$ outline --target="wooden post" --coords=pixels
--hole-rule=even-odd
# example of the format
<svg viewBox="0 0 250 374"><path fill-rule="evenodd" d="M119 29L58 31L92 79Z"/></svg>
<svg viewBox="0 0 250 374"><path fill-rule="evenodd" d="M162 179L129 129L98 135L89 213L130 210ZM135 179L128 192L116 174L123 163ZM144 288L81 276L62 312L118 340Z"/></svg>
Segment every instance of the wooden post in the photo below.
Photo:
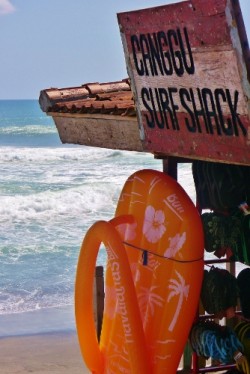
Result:
<svg viewBox="0 0 250 374"><path fill-rule="evenodd" d="M168 157L163 159L163 172L169 175L175 179L176 181L178 177L178 164L176 160L172 157Z"/></svg>
<svg viewBox="0 0 250 374"><path fill-rule="evenodd" d="M97 266L95 272L95 277L94 298L94 306L95 310L96 324L98 340L100 339L101 330L102 326L103 313L104 307L104 295L105 297L104 290L104 275L103 266Z"/></svg>

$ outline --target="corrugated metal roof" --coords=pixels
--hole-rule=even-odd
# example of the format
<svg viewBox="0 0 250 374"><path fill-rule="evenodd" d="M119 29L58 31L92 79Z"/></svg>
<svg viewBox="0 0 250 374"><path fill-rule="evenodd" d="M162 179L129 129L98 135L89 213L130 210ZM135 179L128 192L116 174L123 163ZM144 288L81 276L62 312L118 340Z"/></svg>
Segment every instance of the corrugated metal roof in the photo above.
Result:
<svg viewBox="0 0 250 374"><path fill-rule="evenodd" d="M52 88L42 90L40 94L39 101L42 110L47 113L53 112L77 114L96 114L130 116L136 116L135 105L129 80L125 79L121 81L102 83L88 83L78 87L60 88L62 89Z"/></svg>

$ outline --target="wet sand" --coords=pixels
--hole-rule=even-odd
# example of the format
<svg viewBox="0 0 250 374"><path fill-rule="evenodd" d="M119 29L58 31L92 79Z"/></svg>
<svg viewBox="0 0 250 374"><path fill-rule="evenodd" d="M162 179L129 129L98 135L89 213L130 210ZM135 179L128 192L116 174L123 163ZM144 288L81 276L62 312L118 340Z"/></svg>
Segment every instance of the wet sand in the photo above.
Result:
<svg viewBox="0 0 250 374"><path fill-rule="evenodd" d="M0 339L0 370L1 374L18 374L37 373L35 374L46 373L61 374L65 373L70 374L85 374L90 373L86 367L81 356L76 334L73 332L58 332L56 333L50 333L26 336L19 336L5 337Z"/></svg>

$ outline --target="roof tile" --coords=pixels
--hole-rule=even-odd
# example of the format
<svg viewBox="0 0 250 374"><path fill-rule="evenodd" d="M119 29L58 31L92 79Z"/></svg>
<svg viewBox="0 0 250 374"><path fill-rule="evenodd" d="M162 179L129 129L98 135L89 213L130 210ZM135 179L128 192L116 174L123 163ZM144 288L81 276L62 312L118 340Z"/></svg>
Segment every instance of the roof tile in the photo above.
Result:
<svg viewBox="0 0 250 374"><path fill-rule="evenodd" d="M97 113L102 114L108 114L126 116L136 116L135 105L129 81L127 78L121 81L104 83L88 83L78 87L72 87L59 89L53 88L42 90L40 94L39 101L42 110L47 113L52 112L68 113L91 114Z"/></svg>

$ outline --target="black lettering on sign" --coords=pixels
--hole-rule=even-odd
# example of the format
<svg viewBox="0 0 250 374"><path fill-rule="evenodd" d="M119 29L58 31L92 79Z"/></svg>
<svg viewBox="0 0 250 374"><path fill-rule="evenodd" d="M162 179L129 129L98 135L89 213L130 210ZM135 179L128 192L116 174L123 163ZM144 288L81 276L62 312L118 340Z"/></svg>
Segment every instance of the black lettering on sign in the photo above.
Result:
<svg viewBox="0 0 250 374"><path fill-rule="evenodd" d="M157 33L157 41L158 39L160 53L162 66L164 71L164 74L162 75L172 75L173 73L173 67L172 65L170 53L168 49L168 41L165 32L161 31Z"/></svg>
<svg viewBox="0 0 250 374"><path fill-rule="evenodd" d="M182 76L184 73L184 69L182 60L181 56L181 52L176 47L178 47L178 42L177 35L175 31L170 29L171 30L168 30L167 34L169 42L169 47L170 53L172 60L175 72L177 75L178 76Z"/></svg>
<svg viewBox="0 0 250 374"><path fill-rule="evenodd" d="M202 133L202 123L204 122L206 131L206 133L212 133L213 129L209 127L209 126L206 115L204 104L202 98L201 90L198 87L197 91L198 101L198 105L195 99L193 88L189 90L192 104L193 106L193 110L196 122L196 128L199 133ZM200 119L204 120L203 121L203 122L200 122Z"/></svg>
<svg viewBox="0 0 250 374"><path fill-rule="evenodd" d="M143 74L144 76L144 69L142 60L138 60L137 57L136 52L140 53L141 51L139 41L136 35L132 35L131 38L132 51L133 55L133 59L138 75L142 76Z"/></svg>
<svg viewBox="0 0 250 374"><path fill-rule="evenodd" d="M206 133L211 135L224 136L234 136L247 135L247 131L238 114L237 109L239 97L239 92L235 90L233 94L227 89L218 88L213 91L206 87L201 89L185 88L177 89L176 87L160 88L149 88L143 87L141 91L142 104L144 105L143 113L148 127L171 130L180 130L180 125L178 117L178 112L185 113L184 123L188 132L193 133Z"/></svg>
<svg viewBox="0 0 250 374"><path fill-rule="evenodd" d="M150 105L151 99L150 101L150 96L148 91L146 88L142 88L141 93L142 102L146 110L147 111L145 116L148 127L153 128L155 127L153 110L152 109Z"/></svg>
<svg viewBox="0 0 250 374"><path fill-rule="evenodd" d="M193 57L188 35L187 29L184 27L182 31L178 28L176 30L170 29L165 32L161 30L161 31L154 33L141 34L137 35L135 34L130 37L133 59L135 68L139 76L146 76L171 75L174 73L178 76L182 76L185 72L189 74L194 74L195 70Z"/></svg>
<svg viewBox="0 0 250 374"><path fill-rule="evenodd" d="M162 76L164 73L163 65L161 59L160 47L157 39L157 35L155 33L152 35L148 34L147 37L149 45L150 54L151 58L152 69L151 70L152 75L158 75L158 68Z"/></svg>
<svg viewBox="0 0 250 374"><path fill-rule="evenodd" d="M146 110L145 117L147 125L151 128L153 128L156 126L161 129L165 128L169 129L171 125L173 130L180 130L177 115L177 111L179 108L173 96L179 91L174 87L166 89L164 88L148 88L142 87L141 94L142 102Z"/></svg>
<svg viewBox="0 0 250 374"><path fill-rule="evenodd" d="M188 89L182 88L180 90L180 100L183 107L189 115L190 118L185 117L185 123L187 128L189 132L195 133L197 129L196 120L194 113L190 107L189 103L191 104L192 102L191 97L189 93Z"/></svg>
<svg viewBox="0 0 250 374"><path fill-rule="evenodd" d="M167 116L167 112L170 112L169 103L168 94L166 89L164 88L159 88L158 90L160 98L161 105L162 111L164 118L166 128L170 129L169 128L168 120Z"/></svg>
<svg viewBox="0 0 250 374"><path fill-rule="evenodd" d="M216 126L218 136L219 135L221 135L221 130L220 128L215 105L214 98L212 91L208 88L204 88L201 90L202 94L202 98L204 105L206 114L207 122L207 123L212 135L214 133L213 128L213 123L212 119L213 119Z"/></svg>
<svg viewBox="0 0 250 374"><path fill-rule="evenodd" d="M224 134L229 136L233 135L233 127L231 119L227 117L227 118L225 121L222 109L222 103L224 103L224 105L227 101L226 95L224 90L217 88L219 89L215 89L215 99L218 115L219 120L220 122L220 126Z"/></svg>
<svg viewBox="0 0 250 374"><path fill-rule="evenodd" d="M185 53L185 49L182 37L181 38L181 33L180 29L177 29L178 40L179 42L181 53L182 56L185 69L188 74L194 74L195 70L194 62L193 58L190 44L186 27L184 27L183 30L185 38L187 50L188 50L188 54ZM187 61L187 55L189 58L189 64Z"/></svg>
<svg viewBox="0 0 250 374"><path fill-rule="evenodd" d="M179 108L180 107L176 104L175 104L173 95L178 92L177 88L171 87L168 90L170 100L172 111L172 120L173 128L176 130L180 130L177 117L177 112Z"/></svg>
<svg viewBox="0 0 250 374"><path fill-rule="evenodd" d="M241 121L239 116L237 112L237 108L239 95L239 92L237 91L234 92L234 102L232 102L232 100L230 92L227 88L226 90L226 92L227 102L228 102L231 113L234 130L234 134L237 136L239 136L238 125L241 130L243 135L245 136L247 135L247 131Z"/></svg>

